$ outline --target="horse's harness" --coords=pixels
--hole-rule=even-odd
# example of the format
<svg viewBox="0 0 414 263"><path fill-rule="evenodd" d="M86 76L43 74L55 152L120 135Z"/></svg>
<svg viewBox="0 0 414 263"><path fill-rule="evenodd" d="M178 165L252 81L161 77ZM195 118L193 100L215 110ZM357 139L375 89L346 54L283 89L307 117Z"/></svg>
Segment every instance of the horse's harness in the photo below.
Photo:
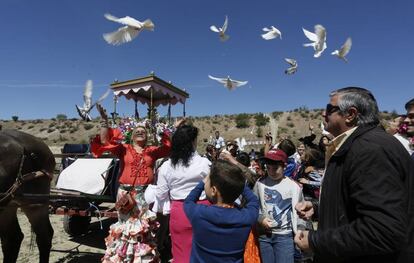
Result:
<svg viewBox="0 0 414 263"><path fill-rule="evenodd" d="M20 163L18 172L16 178L16 179L12 186L4 193L1 195L5 195L0 199L0 204L4 201L8 199L9 197L14 198L15 195L14 195L21 185L28 181L45 176L47 176L50 180L54 177L50 173L45 170L41 170L24 174L22 174L22 170L26 155L24 150L23 152Z"/></svg>

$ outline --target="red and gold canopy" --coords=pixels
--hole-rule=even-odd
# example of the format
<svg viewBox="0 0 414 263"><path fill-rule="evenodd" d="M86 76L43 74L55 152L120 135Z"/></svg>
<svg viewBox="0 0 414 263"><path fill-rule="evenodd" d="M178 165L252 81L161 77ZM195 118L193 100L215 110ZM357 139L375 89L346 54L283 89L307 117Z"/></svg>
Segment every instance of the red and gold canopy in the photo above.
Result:
<svg viewBox="0 0 414 263"><path fill-rule="evenodd" d="M156 107L160 105L167 105L169 104L174 105L178 103L185 104L186 99L190 97L188 93L161 79L152 74L152 75L136 79L129 80L120 82L117 81L111 84L111 88L116 96L124 96L125 98L134 100L150 106Z"/></svg>

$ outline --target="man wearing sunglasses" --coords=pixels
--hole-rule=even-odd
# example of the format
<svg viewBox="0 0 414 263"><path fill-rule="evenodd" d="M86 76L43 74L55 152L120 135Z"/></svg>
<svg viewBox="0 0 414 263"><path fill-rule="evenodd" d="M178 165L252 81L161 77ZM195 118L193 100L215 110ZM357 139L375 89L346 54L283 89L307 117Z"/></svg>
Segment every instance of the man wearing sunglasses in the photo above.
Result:
<svg viewBox="0 0 414 263"><path fill-rule="evenodd" d="M394 135L403 145L412 157L414 158L414 98L413 98L405 104L405 108L407 112L406 115L401 116L402 122L402 127L400 128L400 132L399 132Z"/></svg>
<svg viewBox="0 0 414 263"><path fill-rule="evenodd" d="M414 163L405 149L397 140L383 130L379 125L379 115L376 100L370 91L361 88L349 87L334 91L330 95L330 101L323 114L326 124L326 130L335 137L327 150L327 168L323 179L319 204L313 204L309 202L301 202L295 207L300 217L308 219L317 211L319 222L317 231L301 231L295 235L295 243L304 251L314 251L316 262L414 262L414 211L414 186Z"/></svg>

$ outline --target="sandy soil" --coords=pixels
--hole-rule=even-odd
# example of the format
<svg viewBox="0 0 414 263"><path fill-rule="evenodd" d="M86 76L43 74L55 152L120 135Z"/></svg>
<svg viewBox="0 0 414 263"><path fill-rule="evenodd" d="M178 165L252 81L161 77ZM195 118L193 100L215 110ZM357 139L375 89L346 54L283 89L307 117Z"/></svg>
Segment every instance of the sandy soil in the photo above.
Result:
<svg viewBox="0 0 414 263"><path fill-rule="evenodd" d="M57 215L51 215L50 218L54 230L54 234L52 242L52 250L50 254L50 262L55 263L100 262L100 260L103 255L105 247L104 239L108 232L109 226L114 222L113 219L106 219L102 220L103 229L101 231L99 221L93 218L89 229L89 233L81 237L72 238L63 230L63 216ZM25 216L22 212L19 212L18 217L20 225L25 236L22 244L17 262L25 263L34 262L38 262L38 250L34 240L34 244L33 248L30 248L31 238L30 224ZM2 252L0 250L0 262L2 262L3 258Z"/></svg>

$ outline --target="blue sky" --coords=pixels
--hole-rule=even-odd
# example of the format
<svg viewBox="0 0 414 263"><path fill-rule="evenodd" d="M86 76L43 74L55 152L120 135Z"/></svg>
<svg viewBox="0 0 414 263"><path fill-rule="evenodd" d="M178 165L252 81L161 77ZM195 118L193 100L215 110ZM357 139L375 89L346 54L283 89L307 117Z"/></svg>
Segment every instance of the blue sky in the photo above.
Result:
<svg viewBox="0 0 414 263"><path fill-rule="evenodd" d="M45 0L1 0L0 5L0 30L1 34L0 55L0 119L9 119L15 114L21 119L51 118L61 113L71 118L77 116L74 104L82 104L82 92L86 80L91 79L94 83L94 98L100 96L114 79L127 80L147 75L153 70L157 76L189 91L191 97L187 102L187 114L194 116L221 114L281 111L293 109L304 105L310 108L322 108L327 104L329 91L338 88L354 85L370 89L376 97L381 110L404 112L403 104L414 96L414 20L412 16L414 2L409 0L393 1L384 0L344 1L329 0L297 1L252 1L230 0L223 1L165 0L140 1L136 0L75 0L67 1ZM119 25L104 19L104 12L120 17L128 15L141 21L149 17L155 24L155 32L145 31L132 42L116 47L106 44L101 34L116 30ZM302 32L302 27L312 31L315 24L322 24L327 30L327 49L319 59L313 58L313 49L301 47L307 41ZM239 80L248 80L249 84L231 92L208 78L208 74L220 77L229 76ZM330 55L333 50L339 48L348 36L352 37L353 45L347 64ZM226 14L229 18L228 33L231 39L224 43L220 42L217 35L209 30L210 25L222 25ZM264 41L260 36L262 27L273 25L282 30L283 40ZM295 75L288 76L283 73L287 65L284 61L285 56L297 59L300 68ZM121 99L118 107L121 114L133 115L134 102ZM112 112L112 99L108 97L103 104ZM174 106L173 115L181 114L182 106ZM146 112L145 106L139 105L140 113ZM162 106L159 110L163 116L167 109ZM92 117L98 116L93 110Z"/></svg>

